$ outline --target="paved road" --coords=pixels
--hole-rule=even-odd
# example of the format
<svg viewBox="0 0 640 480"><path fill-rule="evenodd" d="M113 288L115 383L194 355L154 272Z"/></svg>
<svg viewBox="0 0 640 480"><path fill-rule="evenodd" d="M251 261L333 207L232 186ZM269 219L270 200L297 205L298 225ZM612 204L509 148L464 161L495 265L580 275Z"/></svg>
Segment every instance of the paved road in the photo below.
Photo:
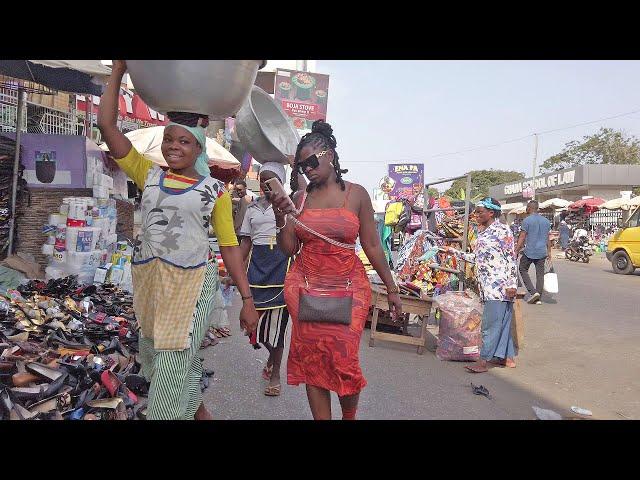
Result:
<svg viewBox="0 0 640 480"><path fill-rule="evenodd" d="M622 276L614 275L604 259L596 259L587 265L559 260L555 262L560 281L560 293L540 306L525 306L526 338L515 369L493 369L487 374L477 375L467 374L461 363L440 361L434 356L435 337L430 338L430 351L419 357L413 347L379 341L374 349L368 346L369 330L365 330L360 349L362 367L369 384L362 392L358 419L534 419L532 405L553 409L566 417L571 417L570 406L577 405L592 410L595 418L620 419L627 418L640 419L640 295L640 275ZM311 419L304 388L284 385L282 395L275 398L265 397L262 393L265 383L259 375L268 355L265 349L254 350L240 334L235 320L231 322L234 335L202 351L206 366L216 371L211 387L205 393L205 402L218 419ZM492 400L471 394L471 381L486 386L493 396ZM340 418L339 404L333 396L333 417ZM287 372L283 366L283 380Z"/></svg>

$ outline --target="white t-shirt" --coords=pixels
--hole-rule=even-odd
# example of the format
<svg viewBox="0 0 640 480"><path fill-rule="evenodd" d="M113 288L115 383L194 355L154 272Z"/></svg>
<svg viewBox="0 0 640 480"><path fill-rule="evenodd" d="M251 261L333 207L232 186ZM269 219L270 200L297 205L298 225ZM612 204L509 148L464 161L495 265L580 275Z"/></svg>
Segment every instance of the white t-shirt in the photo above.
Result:
<svg viewBox="0 0 640 480"><path fill-rule="evenodd" d="M248 207L245 213L238 235L249 237L254 245L266 245L275 244L276 232L276 225L275 216L271 204L262 202L258 200L254 200Z"/></svg>

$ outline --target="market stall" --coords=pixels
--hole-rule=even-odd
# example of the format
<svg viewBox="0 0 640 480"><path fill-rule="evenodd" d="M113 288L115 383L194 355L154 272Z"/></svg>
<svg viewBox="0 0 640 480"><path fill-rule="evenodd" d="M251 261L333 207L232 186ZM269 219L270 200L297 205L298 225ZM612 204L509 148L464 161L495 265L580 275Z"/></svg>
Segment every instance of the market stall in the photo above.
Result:
<svg viewBox="0 0 640 480"><path fill-rule="evenodd" d="M422 228L409 236L399 250L393 273L397 279L401 292L404 317L394 324L386 311L386 291L375 274L371 274L372 292L372 305L371 346L375 345L375 339L417 345L419 354L424 350L427 319L430 315L433 298L451 291L462 291L467 287L474 288L474 278L472 266L465 259L463 253L469 250L476 237L476 229L470 221L470 204L468 200L462 205L452 206L450 202L433 200L422 203ZM422 321L422 335L418 338L407 336L407 325L410 315L417 315ZM403 334L382 333L375 330L379 323L402 327ZM430 185L449 182L458 179L454 178L439 181L425 186L423 198L428 199L427 191ZM467 199L471 189L470 176L464 176L467 182Z"/></svg>

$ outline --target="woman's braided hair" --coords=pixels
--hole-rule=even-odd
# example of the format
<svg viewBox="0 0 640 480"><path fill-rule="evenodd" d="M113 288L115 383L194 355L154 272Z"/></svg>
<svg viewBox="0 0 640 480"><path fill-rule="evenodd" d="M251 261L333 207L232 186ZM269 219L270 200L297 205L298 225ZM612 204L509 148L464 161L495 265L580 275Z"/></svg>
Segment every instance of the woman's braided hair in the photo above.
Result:
<svg viewBox="0 0 640 480"><path fill-rule="evenodd" d="M291 176L290 185L292 194L299 190L298 182L297 167L299 160L300 152L305 145L310 145L315 148L320 147L324 149L331 149L333 152L333 166L336 173L336 182L340 184L342 190L345 190L345 184L342 175L347 173L348 169L342 169L339 163L339 157L336 150L337 142L333 134L332 126L322 120L317 120L313 123L311 132L303 136L298 145L295 156L294 170ZM314 187L311 183L307 187L308 192Z"/></svg>
<svg viewBox="0 0 640 480"><path fill-rule="evenodd" d="M178 124L187 126L191 128L197 127L200 119L200 126L206 129L209 124L209 119L208 115L195 113L183 112L168 112L167 115L170 121Z"/></svg>

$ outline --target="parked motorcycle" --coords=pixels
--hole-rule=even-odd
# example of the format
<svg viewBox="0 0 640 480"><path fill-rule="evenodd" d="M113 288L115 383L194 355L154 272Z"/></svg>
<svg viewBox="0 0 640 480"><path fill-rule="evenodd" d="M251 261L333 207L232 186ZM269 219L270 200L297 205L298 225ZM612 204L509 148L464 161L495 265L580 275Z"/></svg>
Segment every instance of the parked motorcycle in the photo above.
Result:
<svg viewBox="0 0 640 480"><path fill-rule="evenodd" d="M585 263L589 263L589 258L594 255L594 251L592 246L586 237L583 237L578 240L570 242L565 252L565 256L568 260L577 262L581 261Z"/></svg>

